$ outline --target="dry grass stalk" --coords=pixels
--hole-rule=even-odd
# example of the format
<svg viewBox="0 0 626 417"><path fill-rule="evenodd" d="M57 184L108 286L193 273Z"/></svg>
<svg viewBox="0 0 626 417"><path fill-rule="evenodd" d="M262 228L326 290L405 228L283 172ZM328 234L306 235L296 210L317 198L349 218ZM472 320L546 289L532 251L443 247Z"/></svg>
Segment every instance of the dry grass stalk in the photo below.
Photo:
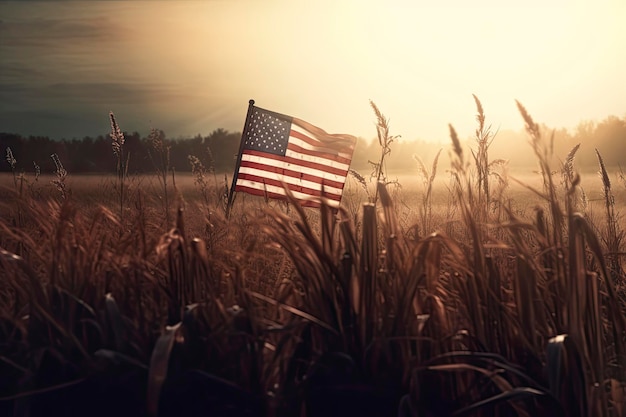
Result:
<svg viewBox="0 0 626 417"><path fill-rule="evenodd" d="M124 218L124 209L126 201L128 169L129 168L130 152L126 155L124 152L125 137L119 126L112 111L109 115L111 126L111 130L110 137L112 141L112 148L117 160L116 170L117 174L117 183L119 195L119 216L122 221Z"/></svg>
<svg viewBox="0 0 626 417"><path fill-rule="evenodd" d="M452 141L454 154L456 154L456 155L461 166L463 165L463 151L456 131L453 126L450 124L449 125L450 136Z"/></svg>
<svg viewBox="0 0 626 417"><path fill-rule="evenodd" d="M611 187L611 182L602 157L599 151L595 149L600 168L599 174L601 175L606 215L606 234L605 242L608 251L607 255L610 260L610 265L613 272L614 276L620 276L620 269L619 255L620 248L624 239L624 231L619 228L619 215L616 211L615 206L615 199Z"/></svg>
<svg viewBox="0 0 626 417"><path fill-rule="evenodd" d="M35 181L38 181L39 175L40 177L41 171L40 166L34 161L33 160L33 164L35 172Z"/></svg>
<svg viewBox="0 0 626 417"><path fill-rule="evenodd" d="M429 233L432 228L432 194L434 181L436 177L439 156L440 156L442 149L440 149L433 160L432 166L430 172L427 170L425 165L419 156L415 155L413 157L416 161L418 165L418 172L422 179L422 183L424 188L424 192L422 196L422 204L420 208L420 217L423 233Z"/></svg>
<svg viewBox="0 0 626 417"><path fill-rule="evenodd" d="M389 132L390 127L388 119L381 112L374 102L370 100L370 104L376 116L377 122L376 126L377 130L377 138L381 152L379 161L376 162L368 161L372 166L373 170L371 177L375 179L375 183L377 184L381 182L388 183L386 172L385 158L391 153L391 144L400 136L391 136ZM376 204L378 197L378 188L377 186L372 202Z"/></svg>
<svg viewBox="0 0 626 417"><path fill-rule="evenodd" d="M57 178L51 181L60 193L62 199L66 200L68 196L68 191L67 186L65 182L67 178L67 172L64 167L57 154L56 153L51 155L51 157L55 165L55 173Z"/></svg>
<svg viewBox="0 0 626 417"><path fill-rule="evenodd" d="M355 179L365 192L368 198L368 200L371 200L371 198L367 182L365 178L357 171L353 169L349 169L349 174Z"/></svg>
<svg viewBox="0 0 626 417"><path fill-rule="evenodd" d="M191 166L192 172L193 177L194 175L194 183L199 189L204 201L207 211L210 212L210 200L208 190L208 184L206 180L207 170L204 165L199 158L194 155L188 155L188 160Z"/></svg>
<svg viewBox="0 0 626 417"><path fill-rule="evenodd" d="M488 153L489 148L495 136L491 132L490 127L485 127L485 116L481 102L476 95L472 95L476 103L477 111L476 119L478 122L478 127L475 132L475 137L478 147L477 152L472 151L477 175L476 182L478 194L478 201L479 207L485 206L487 209L491 203L490 189L489 185L490 171L490 163Z"/></svg>
<svg viewBox="0 0 626 417"><path fill-rule="evenodd" d="M162 196L163 202L163 208L165 216L166 225L170 226L170 202L168 188L168 175L172 168L170 165L170 147L165 141L163 133L159 130L152 128L148 139L152 147L152 152L148 152L150 158L156 171L158 179L161 185L163 192Z"/></svg>
<svg viewBox="0 0 626 417"><path fill-rule="evenodd" d="M16 167L17 161L13 155L12 151L10 147L6 147L6 159L12 171L14 186L17 191L17 184Z"/></svg>

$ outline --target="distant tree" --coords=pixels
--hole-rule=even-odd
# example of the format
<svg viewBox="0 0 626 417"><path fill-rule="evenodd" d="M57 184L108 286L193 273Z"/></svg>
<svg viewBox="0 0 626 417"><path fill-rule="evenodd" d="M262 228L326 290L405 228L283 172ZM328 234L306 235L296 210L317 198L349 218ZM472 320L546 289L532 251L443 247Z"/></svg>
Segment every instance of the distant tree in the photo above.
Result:
<svg viewBox="0 0 626 417"><path fill-rule="evenodd" d="M597 148L603 157L605 165L610 167L619 165L620 163L623 167L626 163L626 118L621 118L614 116L610 116L600 122L584 121L578 124L575 130L574 135L575 141L582 144L580 154L577 159L581 166L597 166L597 161L594 149Z"/></svg>
<svg viewBox="0 0 626 417"><path fill-rule="evenodd" d="M626 165L626 119L621 119L615 116L610 116L597 124L594 134L594 143L603 156L605 164L611 166L615 166L619 164L623 166Z"/></svg>
<svg viewBox="0 0 626 417"><path fill-rule="evenodd" d="M236 164L236 158L241 140L241 132L229 132L226 130L220 128L213 131L211 134L204 138L203 146L210 151L210 155L213 161L215 170L221 172L233 172ZM199 155L195 155L201 158Z"/></svg>

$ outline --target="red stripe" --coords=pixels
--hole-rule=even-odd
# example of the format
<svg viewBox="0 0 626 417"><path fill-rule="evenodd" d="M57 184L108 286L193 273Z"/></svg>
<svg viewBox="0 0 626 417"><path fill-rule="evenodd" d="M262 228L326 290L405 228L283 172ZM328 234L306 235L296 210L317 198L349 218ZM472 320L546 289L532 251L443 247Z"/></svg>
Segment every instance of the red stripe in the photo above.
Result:
<svg viewBox="0 0 626 417"><path fill-rule="evenodd" d="M240 167L244 167L253 168L269 172L272 172L277 174L294 178L304 180L315 182L319 184L323 184L331 187L342 189L344 185L344 183L339 182L323 178L309 174L302 173L297 171L291 170L270 166L260 163L249 161L241 161Z"/></svg>
<svg viewBox="0 0 626 417"><path fill-rule="evenodd" d="M348 176L347 175L348 171L328 166L291 157L276 155L264 152L249 149L245 149L242 153L248 155L262 157L275 160L284 162L308 168L315 169L344 177Z"/></svg>
<svg viewBox="0 0 626 417"><path fill-rule="evenodd" d="M322 197L322 191L292 184L284 183L280 181L263 177L256 176L251 174L240 173L238 176L238 179L247 180L257 182L262 184L271 185L283 188L284 185L290 190L296 192L300 192L311 196ZM339 195L326 193L324 196L330 199L339 201L342 197Z"/></svg>
<svg viewBox="0 0 626 417"><path fill-rule="evenodd" d="M288 149L295 152L312 156L319 157L335 161L341 163L345 164L350 165L351 161L350 159L339 156L335 154L327 153L314 150L311 150L303 148L290 142L288 145Z"/></svg>
<svg viewBox="0 0 626 417"><path fill-rule="evenodd" d="M256 189L238 185L234 188L236 192L244 192L255 195L260 196L264 196L272 199L287 200L286 195L279 194ZM312 200L299 200L299 204L305 207L319 208L321 205L318 201Z"/></svg>

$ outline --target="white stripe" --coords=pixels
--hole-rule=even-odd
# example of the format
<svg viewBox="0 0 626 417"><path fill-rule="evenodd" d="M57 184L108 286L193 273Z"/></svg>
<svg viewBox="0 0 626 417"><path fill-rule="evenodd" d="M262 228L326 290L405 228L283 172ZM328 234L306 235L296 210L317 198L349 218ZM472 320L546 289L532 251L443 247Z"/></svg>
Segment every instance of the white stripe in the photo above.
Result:
<svg viewBox="0 0 626 417"><path fill-rule="evenodd" d="M286 195L285 190L281 187L270 185L263 184L263 183L246 180L238 179L236 185L239 186L273 193L282 195ZM301 192L291 191L295 198L301 200L315 198L320 198ZM337 207L339 206L339 201L330 199L328 199L328 203L330 206Z"/></svg>
<svg viewBox="0 0 626 417"><path fill-rule="evenodd" d="M344 152L339 152L331 147L323 146L323 142L318 139L313 133L293 123L291 125L291 130L296 131L320 143L320 146L315 146L308 143L291 135L289 141L305 149L312 150L317 150L323 152L327 152L331 154L335 154L342 157L347 159L351 159L351 154Z"/></svg>
<svg viewBox="0 0 626 417"><path fill-rule="evenodd" d="M338 169L347 171L349 169L349 165L328 159L304 154L287 149L285 155L286 157L290 157L301 160L309 162L316 163L326 166Z"/></svg>
<svg viewBox="0 0 626 417"><path fill-rule="evenodd" d="M338 175L324 171L282 161L243 153L242 156L242 161L249 161L274 167L296 171L337 182L341 183L345 183L347 172L346 168L346 176Z"/></svg>
<svg viewBox="0 0 626 417"><path fill-rule="evenodd" d="M298 179L293 177L279 174L258 169L246 167L240 167L239 173L243 173L285 182L285 183L303 187L315 190L321 190L321 184L316 182ZM341 197L342 191L341 189L324 185L324 192L331 194L335 194Z"/></svg>

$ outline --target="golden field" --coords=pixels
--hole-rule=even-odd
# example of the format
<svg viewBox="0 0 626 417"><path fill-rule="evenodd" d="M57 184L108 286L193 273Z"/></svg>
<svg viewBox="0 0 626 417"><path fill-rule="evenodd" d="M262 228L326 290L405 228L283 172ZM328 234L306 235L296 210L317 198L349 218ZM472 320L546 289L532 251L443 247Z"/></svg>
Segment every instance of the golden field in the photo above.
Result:
<svg viewBox="0 0 626 417"><path fill-rule="evenodd" d="M413 173L395 173L383 160L393 145L385 118L376 109L381 157L372 175L355 173L348 177L340 210L301 208L293 198L283 202L238 194L230 218L226 218L224 193L230 179L200 170L185 176L163 167L152 176L130 176L120 156L115 176L75 176L59 168L54 176L2 175L0 240L0 414L20 416L60 415L233 416L623 416L626 409L626 274L624 270L626 185L622 171L605 167L600 156L597 173L577 174L574 148L568 155L550 156L538 127L519 104L537 160L537 168L512 172L486 152L490 141L478 99L479 127L473 152L464 151L451 127L450 167L438 166L437 161L421 161Z"/></svg>

